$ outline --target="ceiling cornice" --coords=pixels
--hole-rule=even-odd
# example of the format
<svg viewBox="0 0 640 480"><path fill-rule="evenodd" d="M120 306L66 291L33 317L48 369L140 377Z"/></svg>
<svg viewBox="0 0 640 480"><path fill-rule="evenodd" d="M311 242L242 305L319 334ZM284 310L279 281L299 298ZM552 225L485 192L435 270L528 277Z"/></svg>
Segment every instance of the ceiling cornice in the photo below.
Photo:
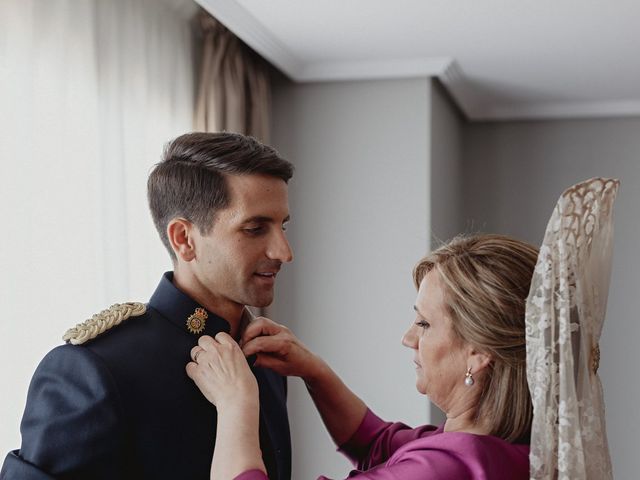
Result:
<svg viewBox="0 0 640 480"><path fill-rule="evenodd" d="M632 101L573 102L492 105L485 102L465 76L460 66L454 59L447 57L398 59L382 61L336 61L309 63L296 57L258 20L234 0L195 0L204 8L253 49L295 82L364 80L421 77L436 77L441 81L465 116L471 121L490 121L635 116L640 116L640 99Z"/></svg>
<svg viewBox="0 0 640 480"><path fill-rule="evenodd" d="M311 63L304 66L298 75L292 79L301 82L324 81L356 80L401 78L439 76L451 62L450 58L443 57L441 58L420 58L396 59L385 61L376 61L366 60L362 61L328 62Z"/></svg>
<svg viewBox="0 0 640 480"><path fill-rule="evenodd" d="M233 0L196 0L200 5L254 50L292 79L296 80L304 66L302 62L293 56L286 47L267 30L264 25L239 4Z"/></svg>
<svg viewBox="0 0 640 480"><path fill-rule="evenodd" d="M482 107L480 99L470 86L468 81L466 80L460 67L456 61L452 60L441 73L437 76L440 81L445 87L455 102L469 120L476 120L482 111Z"/></svg>
<svg viewBox="0 0 640 480"><path fill-rule="evenodd" d="M625 100L620 101L576 102L564 102L502 105L490 106L479 111L470 119L481 121L532 120L583 118L632 117L640 116L640 100Z"/></svg>

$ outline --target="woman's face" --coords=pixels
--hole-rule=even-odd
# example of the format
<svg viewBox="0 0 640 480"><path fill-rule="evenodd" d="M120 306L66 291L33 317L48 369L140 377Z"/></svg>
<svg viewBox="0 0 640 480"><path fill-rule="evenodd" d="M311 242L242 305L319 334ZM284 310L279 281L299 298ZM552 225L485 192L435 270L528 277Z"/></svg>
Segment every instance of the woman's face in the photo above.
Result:
<svg viewBox="0 0 640 480"><path fill-rule="evenodd" d="M464 383L469 349L463 341L456 336L453 330L450 316L447 312L439 273L432 271L425 276L420 285L415 306L416 314L415 320L403 337L402 344L414 350L417 377L416 387L419 392L428 395L432 402L447 413L453 401L465 387Z"/></svg>

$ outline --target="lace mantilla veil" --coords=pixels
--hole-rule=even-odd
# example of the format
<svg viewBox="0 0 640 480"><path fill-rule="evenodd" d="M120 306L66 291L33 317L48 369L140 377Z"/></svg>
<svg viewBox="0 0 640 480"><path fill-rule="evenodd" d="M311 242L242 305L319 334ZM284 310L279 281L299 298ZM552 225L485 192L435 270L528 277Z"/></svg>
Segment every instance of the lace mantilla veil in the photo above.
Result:
<svg viewBox="0 0 640 480"><path fill-rule="evenodd" d="M548 224L535 269L526 308L527 376L533 403L533 416L530 457L530 478L537 480L603 480L612 479L612 469L606 434L602 385L597 374L600 352L598 347L606 310L611 267L613 232L612 209L619 185L618 180L595 178L576 185L566 190L559 199Z"/></svg>

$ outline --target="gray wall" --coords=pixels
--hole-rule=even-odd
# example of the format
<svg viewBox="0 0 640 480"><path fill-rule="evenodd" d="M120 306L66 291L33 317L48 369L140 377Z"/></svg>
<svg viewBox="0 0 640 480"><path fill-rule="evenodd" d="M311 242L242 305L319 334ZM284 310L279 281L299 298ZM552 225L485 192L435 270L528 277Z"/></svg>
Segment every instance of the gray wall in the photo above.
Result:
<svg viewBox="0 0 640 480"><path fill-rule="evenodd" d="M432 238L444 240L461 231L485 231L507 233L539 244L557 197L569 185L594 176L620 177L622 184L616 207L616 234L610 302L601 345L602 355L600 372L605 388L608 429L616 478L635 478L640 466L640 458L626 450L640 436L640 420L635 409L640 389L635 381L636 349L640 328L630 302L639 293L640 259L634 247L640 243L640 223L636 220L640 196L640 119L614 119L532 122L470 123L464 121L439 85L426 79L331 83L296 85L281 79L274 88L273 144L297 165L291 188L292 222L289 233L297 258L282 274L273 318L290 326L311 348L325 357L352 388L381 416L414 424L440 421L439 412L414 391L414 373L410 367L411 355L398 341L412 317L411 308L415 295L409 278L412 265L429 247ZM336 453L301 382L292 379L289 404L294 446L294 478L309 478L320 473L338 477L350 468Z"/></svg>
<svg viewBox="0 0 640 480"><path fill-rule="evenodd" d="M444 89L437 81L432 81L430 147L431 145L430 164L430 221L431 245L434 249L441 243L451 238L465 229L462 197L463 193L463 148L464 120ZM431 403L430 417L433 424L442 424L445 420L445 414Z"/></svg>
<svg viewBox="0 0 640 480"><path fill-rule="evenodd" d="M473 229L511 234L538 244L542 241L548 219L559 195L567 186L595 176L617 177L622 182L615 210L615 236L613 270L607 317L601 342L602 359L599 373L603 381L607 414L607 427L614 465L614 478L625 479L637 478L640 464L635 445L640 434L640 416L637 412L640 399L640 384L636 381L638 365L638 343L640 339L640 324L634 299L640 294L640 257L638 250L640 237L640 119L623 119L467 124L464 134L464 214Z"/></svg>
<svg viewBox="0 0 640 480"><path fill-rule="evenodd" d="M298 85L282 80L274 87L273 144L297 166L290 190L292 221L288 231L295 255L294 263L285 268L279 277L278 294L271 316L288 325L308 346L326 359L350 386L382 417L417 424L429 421L428 401L416 392L412 353L400 345L401 336L414 318L412 307L416 295L410 278L413 265L429 248L429 181L430 81L426 78L410 80L322 83ZM294 449L293 478L314 478L318 473L342 479L351 465L337 454L301 382L293 378L290 382L289 408Z"/></svg>
<svg viewBox="0 0 640 480"><path fill-rule="evenodd" d="M463 148L464 120L444 89L436 80L432 82L431 122L431 181L430 185L431 205L431 224L432 242L435 246L439 243L449 239L465 229L463 214L463 187L462 183L463 175Z"/></svg>

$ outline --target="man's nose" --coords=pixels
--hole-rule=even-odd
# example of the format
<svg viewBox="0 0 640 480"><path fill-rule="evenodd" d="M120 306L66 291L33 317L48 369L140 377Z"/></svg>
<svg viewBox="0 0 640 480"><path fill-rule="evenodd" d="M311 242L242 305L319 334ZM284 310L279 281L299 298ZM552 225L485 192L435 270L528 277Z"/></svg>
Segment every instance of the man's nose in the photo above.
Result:
<svg viewBox="0 0 640 480"><path fill-rule="evenodd" d="M278 260L284 263L291 262L293 259L293 253L290 245L284 231L276 232L269 246L267 253L268 257L273 260Z"/></svg>

